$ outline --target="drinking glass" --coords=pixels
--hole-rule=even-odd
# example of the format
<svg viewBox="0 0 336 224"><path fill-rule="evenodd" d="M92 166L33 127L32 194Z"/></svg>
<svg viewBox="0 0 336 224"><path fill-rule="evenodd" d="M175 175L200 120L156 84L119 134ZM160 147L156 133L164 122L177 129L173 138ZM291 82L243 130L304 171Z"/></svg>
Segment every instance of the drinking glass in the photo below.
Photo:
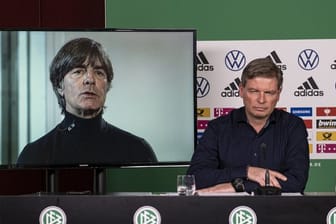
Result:
<svg viewBox="0 0 336 224"><path fill-rule="evenodd" d="M189 196L194 195L196 187L195 184L195 179L194 175L178 175L177 178L177 191L178 195Z"/></svg>

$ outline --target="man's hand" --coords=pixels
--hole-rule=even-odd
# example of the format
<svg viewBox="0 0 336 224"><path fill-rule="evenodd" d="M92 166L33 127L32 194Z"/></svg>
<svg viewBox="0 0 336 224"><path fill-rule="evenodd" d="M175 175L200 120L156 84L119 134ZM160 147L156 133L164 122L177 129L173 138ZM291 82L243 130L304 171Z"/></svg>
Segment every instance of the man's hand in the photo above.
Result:
<svg viewBox="0 0 336 224"><path fill-rule="evenodd" d="M265 186L265 177L266 169L257 167L248 167L247 171L247 175L248 179L254 181L258 183L262 186ZM281 188L281 185L280 185L278 180L286 181L287 179L287 177L277 171L269 170L270 183L269 181L270 186Z"/></svg>
<svg viewBox="0 0 336 224"><path fill-rule="evenodd" d="M221 183L223 184L219 184L211 187L205 188L198 190L197 191L197 192L202 193L231 193L235 192L235 190L232 185L231 183Z"/></svg>

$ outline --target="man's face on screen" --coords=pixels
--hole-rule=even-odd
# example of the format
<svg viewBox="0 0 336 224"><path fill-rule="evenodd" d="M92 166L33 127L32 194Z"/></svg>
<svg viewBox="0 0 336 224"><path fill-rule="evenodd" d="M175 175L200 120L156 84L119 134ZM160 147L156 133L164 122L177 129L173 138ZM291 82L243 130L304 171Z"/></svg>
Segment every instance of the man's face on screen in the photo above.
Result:
<svg viewBox="0 0 336 224"><path fill-rule="evenodd" d="M63 80L62 87L58 92L63 95L65 99L66 105L66 111L77 116L84 118L91 118L95 116L102 111L105 101L108 88L107 76L106 72L99 61L94 61L96 62L92 64L88 64L85 62L81 65L74 68L68 72L65 76Z"/></svg>

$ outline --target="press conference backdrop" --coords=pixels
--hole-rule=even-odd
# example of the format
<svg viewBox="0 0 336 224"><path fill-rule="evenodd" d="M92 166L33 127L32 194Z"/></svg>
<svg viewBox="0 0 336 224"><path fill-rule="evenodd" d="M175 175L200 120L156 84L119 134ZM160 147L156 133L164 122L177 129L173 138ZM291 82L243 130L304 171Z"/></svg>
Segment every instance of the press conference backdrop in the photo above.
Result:
<svg viewBox="0 0 336 224"><path fill-rule="evenodd" d="M197 107L197 135L199 139L207 126L208 121L228 113L233 109L243 106L242 101L239 95L239 84L242 71L248 62L255 58L268 57L281 68L284 74L283 88L280 99L277 105L279 109L285 110L302 118L307 127L310 157L310 174L306 192L313 191L331 192L335 191L336 179L335 173L336 151L336 106L335 102L336 90L336 53L336 39L293 39L291 40L212 41L198 41L196 58L197 64L197 79L196 83Z"/></svg>
<svg viewBox="0 0 336 224"><path fill-rule="evenodd" d="M327 178L323 182L326 191L334 191L336 179L333 169L329 170L327 164L336 160L336 110L335 99L336 91L335 87L336 81L335 73L336 65L336 57L334 53L336 49L336 39L319 39L309 40L266 40L244 41L199 41L197 58L198 66L197 88L198 106L198 134L200 138L209 120L227 114L234 108L242 106L242 101L239 95L239 86L241 73L246 64L254 58L269 57L280 67L284 74L284 80L283 89L277 107L300 117L304 120L308 132L309 148L311 161L310 165L311 171L310 184L314 184L316 180L315 170L323 171L318 175Z"/></svg>
<svg viewBox="0 0 336 224"><path fill-rule="evenodd" d="M315 0L299 1L285 0L280 2L267 0L251 1L220 1L216 0L206 1L182 1L176 0L166 1L148 0L144 2L106 0L106 9L107 27L192 27L197 29L197 37L198 41L247 40L283 40L336 38L335 19L336 2L332 0L324 0L322 4ZM279 106L286 106L287 112L296 107L310 107L312 116L305 116L305 120L312 120L312 128L307 129L310 134L311 158L310 177L306 191L335 191L336 179L336 162L331 153L317 152L317 144L334 144L333 140L317 140L316 132L334 131L333 128L328 129L316 128L316 120L324 120L335 119L331 116L317 116L317 107L333 107L333 97L332 92L334 84L335 71L330 67L334 62L332 45L330 45L328 56L320 52L319 45L301 46L292 50L288 47L284 48L276 46L269 47L270 43L279 43L287 45L287 42L266 42L264 47L260 51L249 44L248 47L238 48L229 47L226 51L216 52L221 55L217 57L211 52L202 47L203 43L198 44L198 53L203 52L210 65L214 66L214 71L198 71L198 76L206 78L217 76L220 69L225 72L217 78L223 79L223 83L211 83L211 90L217 86L217 93L209 93L217 95L218 102L212 102L208 105L202 105L203 99L198 98L199 107L225 107L227 101L235 102L234 107L241 105L241 101L236 97L221 97L220 94L235 78L239 77L239 72L232 72L225 67L224 57L229 50L242 50L248 60L256 57L269 56L274 50L281 60L280 65L286 66L285 75L284 91ZM298 48L306 49L311 48L320 55L318 68L311 71L304 70L297 64ZM325 96L295 96L294 92L307 81L308 85L311 76L319 89ZM285 94L290 95L290 99L301 102L297 105L285 104ZM169 172L160 170L160 175L175 181ZM120 177L124 175L131 175L132 171L122 171L116 177ZM199 117L199 121L211 119ZM325 74L320 74L321 70L329 72ZM245 50L253 47L256 51ZM291 76L295 76L294 81L290 80ZM211 117L215 117L213 110ZM149 172L149 168L143 172ZM178 171L183 172L184 168ZM126 183L123 187L127 187Z"/></svg>

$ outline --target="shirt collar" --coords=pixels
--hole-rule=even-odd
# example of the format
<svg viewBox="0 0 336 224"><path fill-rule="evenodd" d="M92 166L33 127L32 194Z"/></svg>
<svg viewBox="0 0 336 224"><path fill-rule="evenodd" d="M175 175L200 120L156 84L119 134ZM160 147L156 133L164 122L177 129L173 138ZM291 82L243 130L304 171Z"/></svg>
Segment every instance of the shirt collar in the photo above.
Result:
<svg viewBox="0 0 336 224"><path fill-rule="evenodd" d="M63 120L60 125L61 130L62 129L66 129L69 131L73 129L90 130L95 131L100 130L103 126L104 125L104 121L102 118L102 112L95 117L94 118L86 119L78 117L73 114L69 113L70 112L65 111L65 116Z"/></svg>

